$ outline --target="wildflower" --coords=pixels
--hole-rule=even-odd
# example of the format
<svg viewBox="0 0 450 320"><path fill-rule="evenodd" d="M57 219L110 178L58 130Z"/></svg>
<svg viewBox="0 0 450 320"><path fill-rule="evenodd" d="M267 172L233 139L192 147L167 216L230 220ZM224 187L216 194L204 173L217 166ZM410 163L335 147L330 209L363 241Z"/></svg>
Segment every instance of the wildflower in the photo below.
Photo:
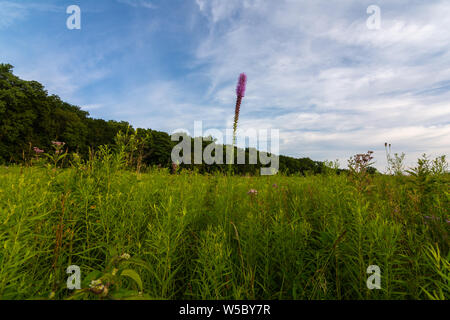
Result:
<svg viewBox="0 0 450 320"><path fill-rule="evenodd" d="M93 288L102 284L102 282L99 278L98 280L92 280L90 284L89 285L90 288Z"/></svg>
<svg viewBox="0 0 450 320"><path fill-rule="evenodd" d="M36 154L44 153L44 150L42 150L36 147L34 147L33 150L34 150Z"/></svg>
<svg viewBox="0 0 450 320"><path fill-rule="evenodd" d="M427 220L435 221L439 221L440 219L438 217L434 216L425 216L423 217ZM447 220L447 222L448 224L450 220ZM425 223L426 224L427 224L426 220Z"/></svg>
<svg viewBox="0 0 450 320"><path fill-rule="evenodd" d="M278 185L277 184L273 184L272 187L274 188L278 188Z"/></svg>
<svg viewBox="0 0 450 320"><path fill-rule="evenodd" d="M258 191L254 189L250 189L248 193L246 194L253 195L257 195L258 193Z"/></svg>
<svg viewBox="0 0 450 320"><path fill-rule="evenodd" d="M127 253L125 253L121 255L120 258L125 260L129 260L130 259L130 255Z"/></svg>
<svg viewBox="0 0 450 320"><path fill-rule="evenodd" d="M52 144L56 146L64 146L65 144L65 142L53 141L52 140Z"/></svg>
<svg viewBox="0 0 450 320"><path fill-rule="evenodd" d="M237 98L235 110L235 115L233 129L233 145L235 144L236 140L236 134L237 126L239 118L240 109L243 97L245 96L246 87L247 77L245 73L241 73L239 79L238 84L236 90Z"/></svg>
<svg viewBox="0 0 450 320"><path fill-rule="evenodd" d="M243 97L245 96L246 86L247 77L245 73L241 73L240 76L238 84L236 91L237 96L239 97Z"/></svg>

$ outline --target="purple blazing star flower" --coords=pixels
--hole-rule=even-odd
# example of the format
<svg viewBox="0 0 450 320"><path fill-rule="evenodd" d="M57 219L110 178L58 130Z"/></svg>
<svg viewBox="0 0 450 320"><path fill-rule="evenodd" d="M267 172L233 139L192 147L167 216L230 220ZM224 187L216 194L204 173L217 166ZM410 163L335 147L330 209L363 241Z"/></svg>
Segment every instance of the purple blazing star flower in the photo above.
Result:
<svg viewBox="0 0 450 320"><path fill-rule="evenodd" d="M236 90L237 97L235 111L235 115L233 127L233 145L235 145L236 139L236 133L239 117L242 100L245 94L246 88L247 77L245 73L241 73L239 79L238 84Z"/></svg>
<svg viewBox="0 0 450 320"><path fill-rule="evenodd" d="M237 86L236 93L238 97L244 97L245 95L246 87L247 77L245 73L241 73L239 79L238 85Z"/></svg>

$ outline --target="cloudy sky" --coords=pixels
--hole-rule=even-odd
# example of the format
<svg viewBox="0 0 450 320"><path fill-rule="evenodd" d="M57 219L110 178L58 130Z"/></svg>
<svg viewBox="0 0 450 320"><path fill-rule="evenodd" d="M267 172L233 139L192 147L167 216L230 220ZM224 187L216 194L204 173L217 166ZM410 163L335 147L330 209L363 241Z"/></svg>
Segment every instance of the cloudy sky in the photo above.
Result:
<svg viewBox="0 0 450 320"><path fill-rule="evenodd" d="M315 160L339 160L343 167L352 154L375 150L376 167L383 170L385 166L384 142L392 143L394 152L406 152L409 166L424 152L432 156L450 153L450 2L446 0L369 0L322 1L318 0L84 0L0 0L0 62L13 64L16 75L28 80L37 80L45 85L49 92L90 112L92 117L128 121L134 126L171 132L179 127L192 131L195 120L202 120L204 128L230 129L233 120L236 82L241 71L248 74L248 90L241 110L240 125L242 129L280 129L280 153L296 157L310 157ZM69 30L66 26L68 5L78 5L81 9L81 30ZM367 28L367 20L372 14L366 11L371 4L381 8L380 29Z"/></svg>

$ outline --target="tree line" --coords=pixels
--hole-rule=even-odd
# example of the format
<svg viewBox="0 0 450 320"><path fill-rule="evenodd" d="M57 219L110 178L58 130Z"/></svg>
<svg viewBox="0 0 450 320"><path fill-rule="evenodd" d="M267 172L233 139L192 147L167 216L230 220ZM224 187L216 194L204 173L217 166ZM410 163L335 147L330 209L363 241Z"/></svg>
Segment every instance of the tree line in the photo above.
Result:
<svg viewBox="0 0 450 320"><path fill-rule="evenodd" d="M13 74L13 66L6 64L0 64L0 163L22 163L34 155L34 147L47 151L52 149L52 141L63 141L67 152L76 153L82 158L86 159L101 146L117 147L119 143L129 149L130 164L145 167L157 166L168 168L172 168L171 154L173 147L179 142L171 141L171 137L168 133L150 129L134 128L127 122L91 118L88 112L61 100L57 95L50 95L45 89L43 85L36 81L26 81ZM281 172L289 174L321 173L324 169L325 164L308 158L296 158L284 156L279 156L279 167ZM182 164L181 167L197 170L202 173L228 170L230 166L217 164L210 165ZM256 174L262 166L258 160L258 164L249 164L233 166L234 174ZM203 148L213 142L203 141ZM245 153L248 160L250 150L246 148Z"/></svg>

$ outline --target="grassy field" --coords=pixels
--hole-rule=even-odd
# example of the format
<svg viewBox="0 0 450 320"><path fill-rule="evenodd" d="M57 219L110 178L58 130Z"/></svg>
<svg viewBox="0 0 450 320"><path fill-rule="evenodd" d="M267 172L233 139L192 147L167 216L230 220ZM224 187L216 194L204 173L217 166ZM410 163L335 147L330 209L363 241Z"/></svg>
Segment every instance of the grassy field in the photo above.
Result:
<svg viewBox="0 0 450 320"><path fill-rule="evenodd" d="M201 175L185 171L174 174L158 168L143 174L121 169L111 157L66 169L55 169L40 167L0 167L0 299L119 299L123 298L168 299L448 299L450 294L449 239L449 174L420 173L416 176L390 176L376 175L358 179L332 173L305 177L297 176L243 177L220 175ZM66 289L67 269L72 264L81 268L82 289L74 292ZM369 290L366 284L369 265L378 265L381 271L381 289Z"/></svg>

